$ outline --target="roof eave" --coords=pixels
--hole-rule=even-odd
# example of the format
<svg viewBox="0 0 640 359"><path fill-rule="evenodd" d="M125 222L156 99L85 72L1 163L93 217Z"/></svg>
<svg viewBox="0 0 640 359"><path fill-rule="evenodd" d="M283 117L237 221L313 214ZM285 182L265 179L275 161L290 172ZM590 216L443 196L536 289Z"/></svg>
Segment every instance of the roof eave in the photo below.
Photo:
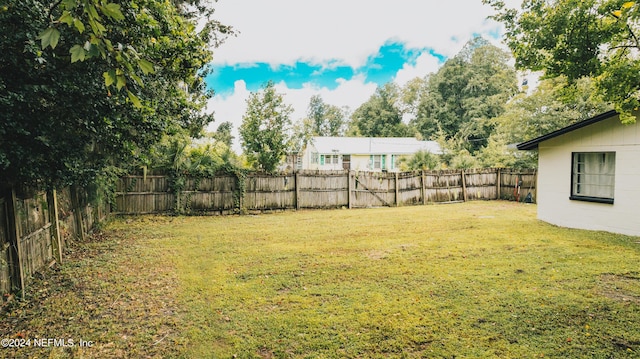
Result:
<svg viewBox="0 0 640 359"><path fill-rule="evenodd" d="M534 150L538 148L539 143L559 136L573 131L618 115L619 114L615 110L611 110L588 119L575 123L571 125L552 132L531 140L521 143L517 145L518 150Z"/></svg>

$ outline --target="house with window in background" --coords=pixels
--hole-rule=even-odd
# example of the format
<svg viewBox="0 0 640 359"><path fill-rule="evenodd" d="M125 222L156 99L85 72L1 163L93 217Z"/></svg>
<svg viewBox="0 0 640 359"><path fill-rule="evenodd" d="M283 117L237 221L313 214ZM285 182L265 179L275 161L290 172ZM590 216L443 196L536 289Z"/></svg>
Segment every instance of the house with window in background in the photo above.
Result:
<svg viewBox="0 0 640 359"><path fill-rule="evenodd" d="M618 114L614 111L610 111L517 145L519 150L538 150L537 214L539 219L559 226L593 230L600 230L631 235L640 235L640 218L638 213L640 209L640 123L625 125L620 122Z"/></svg>
<svg viewBox="0 0 640 359"><path fill-rule="evenodd" d="M392 172L399 172L399 158L406 156L410 156L419 151L423 150L435 154L443 154L438 142L432 141L421 141L411 137L312 137L298 160L297 169L302 170L348 170L381 172L385 171Z"/></svg>

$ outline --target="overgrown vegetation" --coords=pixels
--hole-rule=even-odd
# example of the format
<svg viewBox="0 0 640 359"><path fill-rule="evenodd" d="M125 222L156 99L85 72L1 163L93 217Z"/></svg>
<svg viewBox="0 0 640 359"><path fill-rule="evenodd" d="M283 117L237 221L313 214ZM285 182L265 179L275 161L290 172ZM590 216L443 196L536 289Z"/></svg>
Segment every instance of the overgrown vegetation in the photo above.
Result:
<svg viewBox="0 0 640 359"><path fill-rule="evenodd" d="M89 357L130 356L252 358L383 358L464 357L502 358L636 357L640 348L640 275L637 270L640 248L636 237L558 228L535 220L535 206L506 202L471 202L463 204L342 211L305 211L256 216L203 217L145 217L117 220L106 228L105 236L76 248L58 272L47 272L30 288L31 302L14 304L0 325L1 337L68 337L96 341L93 348L4 349L0 355L77 356Z"/></svg>
<svg viewBox="0 0 640 359"><path fill-rule="evenodd" d="M247 169L243 159L235 154L228 146L223 138L210 139L206 138L199 142L184 134L178 134L173 136L167 136L155 146L151 150L147 161L143 162L143 170L145 174L148 168L155 172L168 175L170 181L169 186L171 192L176 193L176 214L182 214L184 209L189 212L190 195L185 196L181 193L185 190L187 180L192 179L198 182L204 178L222 174L232 174L238 179L238 190L234 194L234 198L242 198L244 191L244 179ZM240 208L239 199L237 205L233 208ZM197 182L195 188L198 188Z"/></svg>

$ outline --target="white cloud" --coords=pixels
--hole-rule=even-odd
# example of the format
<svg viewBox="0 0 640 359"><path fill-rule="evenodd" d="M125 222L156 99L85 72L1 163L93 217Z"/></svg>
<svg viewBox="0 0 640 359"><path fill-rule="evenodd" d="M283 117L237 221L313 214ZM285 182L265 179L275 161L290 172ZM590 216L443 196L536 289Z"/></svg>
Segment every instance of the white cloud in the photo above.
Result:
<svg viewBox="0 0 640 359"><path fill-rule="evenodd" d="M235 137L234 141L233 150L238 153L242 153L240 146L238 129L242 121L242 117L246 109L246 102L251 92L247 90L245 82L241 80L234 83L234 90L232 94L224 97L216 95L209 101L207 111L214 112L215 121L207 126L207 131L214 132L221 123L230 121L233 125L232 135Z"/></svg>
<svg viewBox="0 0 640 359"><path fill-rule="evenodd" d="M395 39L406 43L408 47L422 48L427 47L447 56L454 55L473 34L489 33L500 25L486 18L494 12L490 7L482 4L480 0L458 2L454 3L438 0L397 0L392 2L385 0L325 0L321 1L277 0L266 1L252 0L221 0L216 3L215 19L235 28L240 35L228 39L215 53L215 63L268 62L274 64L291 63L300 60L321 64L333 59L356 68L364 64L367 58L389 39Z"/></svg>
<svg viewBox="0 0 640 359"><path fill-rule="evenodd" d="M409 81L417 77L423 77L430 73L436 72L440 65L438 58L437 58L432 55L427 53L422 53L417 59L415 65L405 64L403 68L398 71L395 77L394 82L401 86L403 86Z"/></svg>
<svg viewBox="0 0 640 359"><path fill-rule="evenodd" d="M294 112L291 117L292 121L297 121L305 117L311 96L320 95L325 103L341 107L348 107L353 111L364 102L368 100L371 95L376 89L376 85L372 83L365 83L364 76L357 76L350 80L341 80L337 88L331 90L325 87L321 88L314 87L310 85L306 85L301 89L288 89L284 83L280 83L276 85L278 92L285 94L285 102L289 104L294 108Z"/></svg>

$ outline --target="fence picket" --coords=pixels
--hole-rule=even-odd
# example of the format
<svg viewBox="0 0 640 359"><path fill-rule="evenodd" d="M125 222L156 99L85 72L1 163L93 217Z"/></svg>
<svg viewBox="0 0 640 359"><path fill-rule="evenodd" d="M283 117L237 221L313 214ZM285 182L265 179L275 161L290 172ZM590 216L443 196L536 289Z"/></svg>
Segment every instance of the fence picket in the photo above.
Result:
<svg viewBox="0 0 640 359"><path fill-rule="evenodd" d="M147 176L147 182L141 176L131 176L123 177L117 187L117 214L132 214L161 213L176 211L183 213L226 213L239 210L262 211L285 209L348 208L409 205L476 200L515 199L516 179L522 179L521 192L525 192L521 199L529 192L536 198L535 187L536 175L534 170L492 169L424 171L399 173L332 171L300 171L293 174L269 174L249 173L244 180L244 193L240 194L236 178L229 175L200 179L188 179L186 188L178 197L182 198L182 203L176 203L176 194L170 191L168 178L163 176Z"/></svg>

